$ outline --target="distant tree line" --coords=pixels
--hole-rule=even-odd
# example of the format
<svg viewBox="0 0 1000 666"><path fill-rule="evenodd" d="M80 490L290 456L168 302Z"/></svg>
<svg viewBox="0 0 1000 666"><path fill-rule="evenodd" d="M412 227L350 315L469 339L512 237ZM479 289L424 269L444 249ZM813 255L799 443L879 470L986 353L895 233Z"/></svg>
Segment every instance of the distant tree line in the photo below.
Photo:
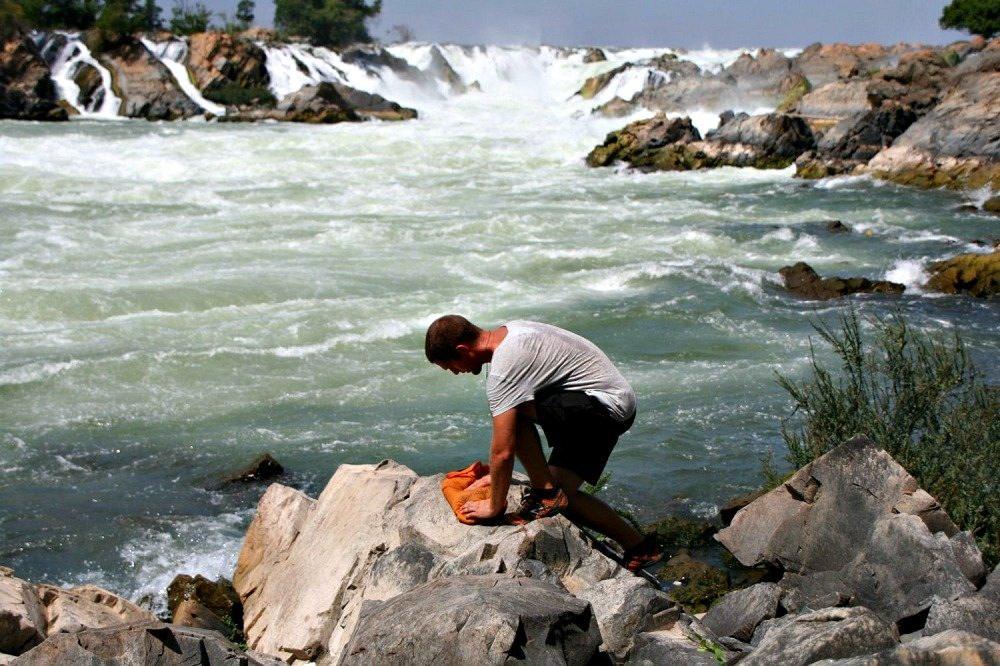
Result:
<svg viewBox="0 0 1000 666"><path fill-rule="evenodd" d="M187 35L215 28L234 30L249 28L254 19L255 0L238 0L233 21L228 20L225 14L219 15L221 25L213 24L213 14L201 1L173 0L170 20L165 21L162 16L162 10L155 0L0 0L0 25L6 26L19 25L28 29L49 30L87 30L96 29L102 33L105 42L115 42L119 37L140 32L167 30L175 34Z"/></svg>
<svg viewBox="0 0 1000 666"><path fill-rule="evenodd" d="M19 26L30 29L49 30L99 30L104 37L103 41L114 43L122 36L140 32L164 30L183 35L206 31L210 29L239 30L249 28L254 19L255 0L238 0L232 20L224 14L216 16L199 0L173 0L170 20L163 19L161 8L155 0L0 0L0 26ZM284 34L303 38L322 46L342 46L352 43L373 41L365 23L380 13L383 0L275 0L275 27ZM213 23L217 17L222 24Z"/></svg>

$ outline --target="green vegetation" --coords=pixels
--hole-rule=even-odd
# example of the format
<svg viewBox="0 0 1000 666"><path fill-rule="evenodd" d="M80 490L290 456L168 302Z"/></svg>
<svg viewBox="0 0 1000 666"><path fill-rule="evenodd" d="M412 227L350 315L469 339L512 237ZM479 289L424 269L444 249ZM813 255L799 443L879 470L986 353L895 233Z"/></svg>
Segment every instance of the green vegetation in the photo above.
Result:
<svg viewBox="0 0 1000 666"><path fill-rule="evenodd" d="M800 428L791 428L787 420L781 425L791 464L798 468L862 432L893 456L940 503L959 527L975 535L989 568L1000 562L1000 503L996 502L1000 481L1000 389L987 384L972 363L962 338L924 334L910 327L900 313L885 319L871 320L875 338L870 345L865 343L860 318L853 310L841 319L839 330L820 322L813 327L842 361L842 374L836 377L812 356L812 380L800 384L780 374L777 382L788 391L804 421Z"/></svg>
<svg viewBox="0 0 1000 666"><path fill-rule="evenodd" d="M366 20L380 14L382 0L374 0L370 5L364 0L276 0L274 21L276 29L291 35L307 38L314 44L322 46L342 46L356 42L371 42L372 39L365 25Z"/></svg>
<svg viewBox="0 0 1000 666"><path fill-rule="evenodd" d="M975 35L980 35L988 39L1000 33L1000 0L953 0L944 9L939 21L940 27L965 30Z"/></svg>
<svg viewBox="0 0 1000 666"><path fill-rule="evenodd" d="M203 91L203 95L207 99L218 104L229 106L243 106L247 105L262 106L274 106L277 102L273 95L266 87L243 87L237 84L230 84L217 89Z"/></svg>
<svg viewBox="0 0 1000 666"><path fill-rule="evenodd" d="M195 2L190 4L185 0L175 0L172 10L172 17L169 24L169 29L172 33L180 35L188 35L207 31L211 23L212 14L202 2Z"/></svg>

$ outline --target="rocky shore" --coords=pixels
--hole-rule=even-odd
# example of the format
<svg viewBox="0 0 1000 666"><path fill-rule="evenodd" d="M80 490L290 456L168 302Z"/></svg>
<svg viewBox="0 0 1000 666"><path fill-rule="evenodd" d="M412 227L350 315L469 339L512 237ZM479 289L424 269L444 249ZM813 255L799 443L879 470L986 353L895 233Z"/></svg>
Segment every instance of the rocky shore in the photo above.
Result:
<svg viewBox="0 0 1000 666"><path fill-rule="evenodd" d="M988 573L972 536L956 527L938 504L887 454L868 439L858 437L814 461L773 490L724 513L729 524L714 535L743 565L758 568L757 583L729 592L702 615L677 603L679 588L665 567L661 586L627 572L595 546L593 538L559 516L519 526L466 526L456 521L440 490L441 475L423 478L395 462L340 466L318 499L275 482L264 493L248 531L230 587L183 575L171 587L172 623L108 592L91 586L67 589L19 580L10 569L0 572L0 653L0 662L19 666L68 663L259 664L565 663L806 665L819 662L838 665L985 664L1000 662L1000 567ZM524 490L522 482L511 489L511 502Z"/></svg>

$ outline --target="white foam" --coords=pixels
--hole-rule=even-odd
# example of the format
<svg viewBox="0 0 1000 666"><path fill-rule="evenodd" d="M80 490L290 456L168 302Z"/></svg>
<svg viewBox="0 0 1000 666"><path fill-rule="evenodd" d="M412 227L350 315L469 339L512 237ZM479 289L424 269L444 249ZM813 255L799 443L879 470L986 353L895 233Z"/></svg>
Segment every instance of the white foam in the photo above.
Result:
<svg viewBox="0 0 1000 666"><path fill-rule="evenodd" d="M117 118L122 101L113 93L111 73L93 57L89 49L80 39L78 33L56 33L65 35L67 43L50 67L51 77L57 88L60 99L64 100L74 107L83 118ZM103 95L100 106L95 108L84 106L79 98L80 90L73 78L85 64L93 67L100 75Z"/></svg>
<svg viewBox="0 0 1000 666"><path fill-rule="evenodd" d="M155 43L145 38L141 38L142 44L167 67L182 90L188 97L203 109L217 116L223 116L226 112L226 108L206 99L191 80L190 74L183 63L187 50L187 43L179 38L160 43Z"/></svg>
<svg viewBox="0 0 1000 666"><path fill-rule="evenodd" d="M72 360L67 362L32 362L0 373L0 386L7 385L22 385L51 378L63 372L81 366L82 362L78 360Z"/></svg>
<svg viewBox="0 0 1000 666"><path fill-rule="evenodd" d="M884 279L893 282L903 284L906 288L906 293L914 293L918 294L923 293L923 287L927 282L929 276L922 262L918 260L901 260L894 263L892 268L886 272Z"/></svg>

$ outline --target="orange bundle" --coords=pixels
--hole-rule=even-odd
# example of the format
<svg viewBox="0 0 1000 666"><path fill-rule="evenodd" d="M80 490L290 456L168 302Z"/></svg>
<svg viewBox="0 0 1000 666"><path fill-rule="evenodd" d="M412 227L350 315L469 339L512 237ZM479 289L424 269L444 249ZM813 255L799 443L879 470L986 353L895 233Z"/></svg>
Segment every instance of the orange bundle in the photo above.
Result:
<svg viewBox="0 0 1000 666"><path fill-rule="evenodd" d="M445 498L460 522L471 525L476 523L463 517L460 512L460 507L467 502L490 499L490 486L483 486L470 490L466 489L476 481L489 473L489 467L477 461L464 469L448 473L441 482L441 488Z"/></svg>

